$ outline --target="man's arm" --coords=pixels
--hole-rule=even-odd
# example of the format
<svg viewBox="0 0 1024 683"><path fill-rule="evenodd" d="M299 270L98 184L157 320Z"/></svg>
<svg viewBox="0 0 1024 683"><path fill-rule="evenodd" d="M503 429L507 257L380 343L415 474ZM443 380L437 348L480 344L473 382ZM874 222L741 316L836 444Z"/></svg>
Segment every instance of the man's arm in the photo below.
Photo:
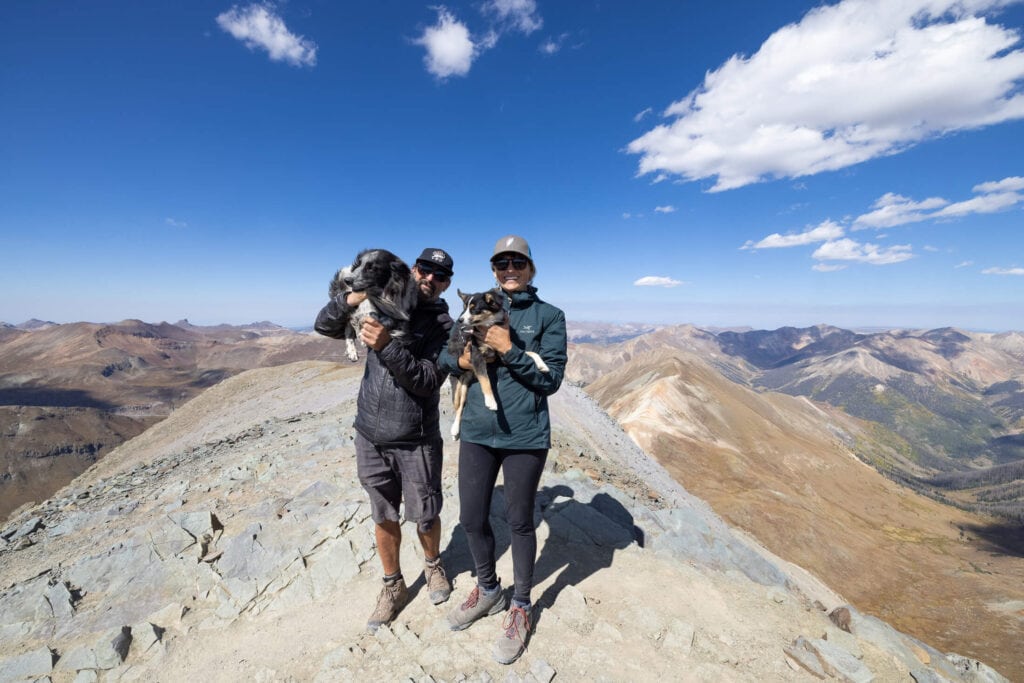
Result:
<svg viewBox="0 0 1024 683"><path fill-rule="evenodd" d="M445 345L452 322L445 315L446 321L438 321L427 334L428 338L424 340L419 357L415 356L405 344L390 343L390 337L376 350L382 362L388 369L399 385L411 394L426 397L436 392L445 379L447 373L438 367L438 358ZM364 325L364 331L369 323L379 325L378 321L367 321ZM386 328L383 333L387 335Z"/></svg>
<svg viewBox="0 0 1024 683"><path fill-rule="evenodd" d="M340 339L345 337L345 328L349 323L349 319L355 309L346 302L344 295L339 295L322 308L318 315L314 324L314 330L318 333L333 338Z"/></svg>

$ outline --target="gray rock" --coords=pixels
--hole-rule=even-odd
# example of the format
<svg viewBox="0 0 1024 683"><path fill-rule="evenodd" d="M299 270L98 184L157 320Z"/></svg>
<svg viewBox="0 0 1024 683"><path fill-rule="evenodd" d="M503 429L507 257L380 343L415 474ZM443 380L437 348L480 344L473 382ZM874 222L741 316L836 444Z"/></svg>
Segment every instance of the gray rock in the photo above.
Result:
<svg viewBox="0 0 1024 683"><path fill-rule="evenodd" d="M14 681L45 676L49 675L52 671L56 656L50 648L44 646L23 654L0 661L0 681Z"/></svg>
<svg viewBox="0 0 1024 683"><path fill-rule="evenodd" d="M676 652L687 655L691 652L696 633L695 627L691 624L675 619L670 624L662 641L662 648L668 648Z"/></svg>
<svg viewBox="0 0 1024 683"><path fill-rule="evenodd" d="M780 569L755 552L731 533L724 523L716 519L712 522L708 516L693 508L675 508L653 512L652 516L664 531L655 537L649 545L657 551L672 556L697 562L722 571L733 569L740 571L751 579L764 585L786 585L787 579Z"/></svg>
<svg viewBox="0 0 1024 683"><path fill-rule="evenodd" d="M932 670L922 667L910 670L910 675L915 683L954 683L949 679L944 677Z"/></svg>
<svg viewBox="0 0 1024 683"><path fill-rule="evenodd" d="M556 670L552 667L543 659L534 659L531 664L530 668L530 672L539 683L550 683L556 675Z"/></svg>
<svg viewBox="0 0 1024 683"><path fill-rule="evenodd" d="M790 645L783 648L785 654L797 667L806 671L820 679L826 678L825 670L817 656L808 646L807 640L801 635Z"/></svg>
<svg viewBox="0 0 1024 683"><path fill-rule="evenodd" d="M56 619L70 619L74 613L74 601L73 596L64 582L58 582L48 587L45 596L48 604L52 613L52 617Z"/></svg>
<svg viewBox="0 0 1024 683"><path fill-rule="evenodd" d="M59 671L75 671L87 669L99 669L99 664L92 646L79 646L64 654L58 661L55 668Z"/></svg>
<svg viewBox="0 0 1024 683"><path fill-rule="evenodd" d="M826 640L820 639L805 640L805 646L816 654L826 673L846 683L871 683L875 677L868 667L853 655L840 647Z"/></svg>
<svg viewBox="0 0 1024 683"><path fill-rule="evenodd" d="M112 669L120 665L126 659L132 640L130 627L124 626L119 628L110 630L102 635L93 646L97 663L99 669Z"/></svg>
<svg viewBox="0 0 1024 683"><path fill-rule="evenodd" d="M973 683L1010 683L1007 679L990 667L979 661L953 653L948 653L946 658L962 676L964 680Z"/></svg>
<svg viewBox="0 0 1024 683"><path fill-rule="evenodd" d="M13 543L33 533L38 530L45 528L42 518L37 516L30 518L20 525L8 539Z"/></svg>
<svg viewBox="0 0 1024 683"><path fill-rule="evenodd" d="M170 519L174 521L177 525L197 540L202 539L204 535L212 536L215 530L223 528L216 516L208 511L197 511L195 512L173 513L169 515Z"/></svg>

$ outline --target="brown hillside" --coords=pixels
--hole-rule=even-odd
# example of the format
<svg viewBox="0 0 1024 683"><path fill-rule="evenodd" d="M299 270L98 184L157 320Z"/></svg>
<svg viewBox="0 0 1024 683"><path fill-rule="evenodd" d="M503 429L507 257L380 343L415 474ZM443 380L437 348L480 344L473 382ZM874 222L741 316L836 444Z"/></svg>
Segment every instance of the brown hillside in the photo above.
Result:
<svg viewBox="0 0 1024 683"><path fill-rule="evenodd" d="M704 499L729 522L748 531L773 552L811 571L855 604L906 631L946 649L966 652L988 661L1015 680L1024 680L1024 660L1018 647L1024 632L1024 566L1020 546L1009 545L993 520L964 513L899 487L856 458L852 448L885 448L873 440L867 424L804 398L750 390L724 378L700 357L674 348L638 355L589 386L588 390L641 447L656 457L690 492Z"/></svg>
<svg viewBox="0 0 1024 683"><path fill-rule="evenodd" d="M131 438L207 388L225 378L251 368L281 365L305 359L341 359L338 342L315 334L304 334L264 323L247 326L198 327L184 322L151 324L133 319L114 324L79 323L40 326L27 330L3 328L0 347L0 520L25 502L42 500L125 440Z"/></svg>

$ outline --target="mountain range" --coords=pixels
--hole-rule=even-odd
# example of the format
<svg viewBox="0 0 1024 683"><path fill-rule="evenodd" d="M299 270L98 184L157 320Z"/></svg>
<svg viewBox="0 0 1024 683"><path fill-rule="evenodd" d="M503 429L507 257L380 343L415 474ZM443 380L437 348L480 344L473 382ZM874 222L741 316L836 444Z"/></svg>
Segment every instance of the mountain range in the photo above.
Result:
<svg viewBox="0 0 1024 683"><path fill-rule="evenodd" d="M668 328L617 344L572 346L570 372L644 450L657 459L686 489L705 500L731 524L750 533L777 554L804 567L855 602L901 629L947 646L968 640L1009 671L1023 670L1016 644L1024 635L1024 541L1020 520L1020 476L1003 483L982 483L992 472L1014 473L1013 451L997 448L1001 441L1019 438L1020 418L1012 407L992 398L992 388L1020 380L1022 365L1016 353L1021 334L977 335L947 331L856 334L834 328L715 334L688 326ZM863 409L901 395L904 409L889 414ZM959 482L955 491L936 485L942 475ZM958 449L963 442L973 445L970 454Z"/></svg>
<svg viewBox="0 0 1024 683"><path fill-rule="evenodd" d="M857 332L826 326L769 331L700 329L692 326L628 326L571 324L566 393L585 389L607 413L607 423L625 429L618 441L591 427L576 430L574 439L560 444L554 470L580 469L589 479L633 491L643 505L658 504L666 487L649 483L658 472L710 504L726 522L764 545L770 553L810 572L855 605L925 642L984 661L1013 677L1024 677L1024 662L1016 645L1024 634L1024 542L1020 527L1023 334L984 334L954 330ZM226 379L247 367L282 365L307 356L358 369L344 360L335 341L271 326L197 328L183 321L174 325L127 321L113 325L36 326L34 330L0 328L0 393L9 399L33 398L38 405L11 403L0 410L14 412L2 442L22 445L11 463L62 462L66 432L53 431L49 457L24 457L28 427L49 422L27 418L33 409L54 415L49 424L68 424L71 411L89 418L111 446L124 442L140 455L135 468L155 456L145 448L171 416L195 405L219 413L213 398L197 404L197 398L249 387ZM200 417L193 416L194 434L180 426L175 447L193 447L204 433ZM69 471L58 485L45 473L37 479L49 484L24 498L40 502L78 473ZM617 452L630 452L637 444L644 454L625 470L607 465ZM224 414L204 416L222 428L242 423L224 407ZM80 472L111 449L71 457ZM100 422L128 416L137 436L121 425ZM2 486L19 481L16 466ZM260 441L260 434L230 438ZM89 471L104 471L102 460Z"/></svg>
<svg viewBox="0 0 1024 683"><path fill-rule="evenodd" d="M427 601L416 543L404 542L401 560L413 599L395 621L370 634L364 626L381 584L369 507L355 472L352 425L360 367L323 361L305 361L245 372L213 386L140 435L123 444L47 500L24 509L0 528L0 681L318 681L361 680L467 681L592 681L677 680L708 681L936 681L1004 683L1009 679L976 658L939 649L861 611L802 569L773 555L750 537L732 529L637 446L580 388L568 384L552 397L553 442L537 498L538 552L532 634L523 657L507 668L491 660L491 644L501 629L501 615L486 618L463 632L450 631L443 614L474 585L466 538L457 521L456 443L445 442L441 553L456 595L439 607ZM492 509L501 576L512 576L500 485ZM445 390L441 428L448 428L452 416Z"/></svg>
<svg viewBox="0 0 1024 683"><path fill-rule="evenodd" d="M43 499L115 447L166 417L176 408L223 379L246 369L283 364L297 360L332 357L332 341L318 335L302 334L267 322L241 326L193 326L186 320L173 324L127 320L111 324L84 323L56 324L33 320L19 325L0 325L0 519L26 501Z"/></svg>

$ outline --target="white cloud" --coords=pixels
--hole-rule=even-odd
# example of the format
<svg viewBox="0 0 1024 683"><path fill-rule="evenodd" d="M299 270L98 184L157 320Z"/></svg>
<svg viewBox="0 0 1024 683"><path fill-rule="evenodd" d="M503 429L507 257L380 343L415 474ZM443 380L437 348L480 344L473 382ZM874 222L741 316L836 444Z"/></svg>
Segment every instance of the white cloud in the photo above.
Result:
<svg viewBox="0 0 1024 683"><path fill-rule="evenodd" d="M911 250L911 245L896 245L889 247L883 247L870 243L859 243L847 237L824 243L812 254L812 258L822 261L851 261L867 263L874 265L886 265L905 261L913 257Z"/></svg>
<svg viewBox="0 0 1024 683"><path fill-rule="evenodd" d="M632 214L627 212L623 212L625 213L622 213L622 218L627 220L632 218Z"/></svg>
<svg viewBox="0 0 1024 683"><path fill-rule="evenodd" d="M1020 92L1024 61L1018 30L987 22L984 15L1001 9L1010 0L846 0L810 10L799 23L787 25L770 36L752 56L735 55L706 76L702 85L664 110L670 120L629 143L628 152L641 155L638 174L668 172L688 181L716 177L712 192L732 189L774 177L799 177L843 168L881 156L893 154L936 136L1024 118L1024 93Z"/></svg>
<svg viewBox="0 0 1024 683"><path fill-rule="evenodd" d="M1009 268L993 267L982 270L982 273L988 275L1007 275L1024 276L1024 268L1018 267Z"/></svg>
<svg viewBox="0 0 1024 683"><path fill-rule="evenodd" d="M833 264L819 263L812 266L812 270L820 272L833 272L843 270L847 268L847 265L843 264Z"/></svg>
<svg viewBox="0 0 1024 683"><path fill-rule="evenodd" d="M890 227L927 220L931 217L931 212L948 204L947 200L936 197L917 202L903 196L892 193L886 193L872 205L874 210L856 218L852 226L854 230L869 228L881 228Z"/></svg>
<svg viewBox="0 0 1024 683"><path fill-rule="evenodd" d="M542 43L538 49L543 53L548 55L552 55L556 53L560 50L560 44L549 38Z"/></svg>
<svg viewBox="0 0 1024 683"><path fill-rule="evenodd" d="M543 54L553 55L561 50L565 42L569 37L570 33L563 33L554 38L548 38L540 45L539 49Z"/></svg>
<svg viewBox="0 0 1024 683"><path fill-rule="evenodd" d="M983 194L1020 191L1024 190L1024 177L1015 176L1005 178L1002 180L982 183L974 187L973 191L979 194Z"/></svg>
<svg viewBox="0 0 1024 683"><path fill-rule="evenodd" d="M977 184L973 189L977 196L963 201L952 203L945 199L935 197L918 202L906 197L892 193L887 193L873 204L873 210L856 218L851 226L855 230L869 228L886 228L929 220L960 217L973 214L993 213L1004 210L1024 201L1024 180L1020 177L1009 177L1002 180Z"/></svg>
<svg viewBox="0 0 1024 683"><path fill-rule="evenodd" d="M955 269L958 269L974 265L974 261L970 260L966 260L959 263L954 266Z"/></svg>
<svg viewBox="0 0 1024 683"><path fill-rule="evenodd" d="M188 224L183 221L179 221L170 217L165 218L165 223L169 226L175 228L187 228Z"/></svg>
<svg viewBox="0 0 1024 683"><path fill-rule="evenodd" d="M636 122L640 122L654 111L651 107L648 107L643 110L635 115L632 119Z"/></svg>
<svg viewBox="0 0 1024 683"><path fill-rule="evenodd" d="M666 214L675 212L677 210L675 206L671 205L667 205L663 206L656 206L654 210L658 213L662 213Z"/></svg>
<svg viewBox="0 0 1024 683"><path fill-rule="evenodd" d="M633 286L645 286L671 288L686 284L683 282L669 277L655 276L645 276L635 281Z"/></svg>
<svg viewBox="0 0 1024 683"><path fill-rule="evenodd" d="M424 47L427 53L424 58L427 70L441 80L451 76L465 76L469 71L480 50L470 37L470 33L466 25L460 22L444 7L438 7L438 22L433 26L426 28L422 36L412 42ZM483 47L493 46L496 36L492 41L485 39Z"/></svg>
<svg viewBox="0 0 1024 683"><path fill-rule="evenodd" d="M939 248L931 245L925 245L921 248L925 251L935 253L935 252L939 252L941 250Z"/></svg>
<svg viewBox="0 0 1024 683"><path fill-rule="evenodd" d="M316 62L317 45L312 41L290 32L281 18L275 13L272 4L253 4L243 8L236 6L217 16L216 21L221 28L243 43L250 49L266 49L272 61L283 61L295 66L314 66Z"/></svg>
<svg viewBox="0 0 1024 683"><path fill-rule="evenodd" d="M513 29L528 35L542 27L543 21L537 13L537 8L535 0L489 0L482 5L482 13L495 16L503 24Z"/></svg>
<svg viewBox="0 0 1024 683"><path fill-rule="evenodd" d="M1024 199L1024 195L1014 192L997 192L983 195L967 200L949 205L934 213L932 217L936 218L953 217L960 217L966 215L981 213L993 213L1004 210L1019 203Z"/></svg>
<svg viewBox="0 0 1024 683"><path fill-rule="evenodd" d="M756 243L749 241L743 245L741 249L781 248L799 246L838 239L845 234L843 227L832 221L826 221L814 228L801 233L783 235L779 233L773 233Z"/></svg>

